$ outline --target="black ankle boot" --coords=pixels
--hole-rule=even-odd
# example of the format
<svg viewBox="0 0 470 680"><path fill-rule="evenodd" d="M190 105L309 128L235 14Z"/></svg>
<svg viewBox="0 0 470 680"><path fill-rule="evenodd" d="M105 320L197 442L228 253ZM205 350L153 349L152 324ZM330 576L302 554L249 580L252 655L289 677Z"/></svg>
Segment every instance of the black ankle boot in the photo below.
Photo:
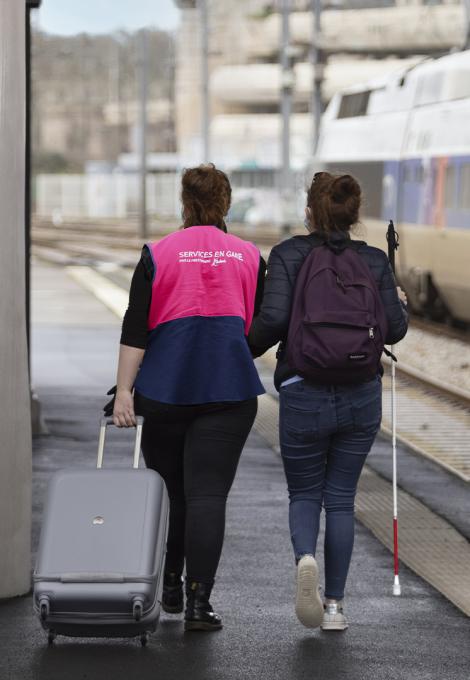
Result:
<svg viewBox="0 0 470 680"><path fill-rule="evenodd" d="M162 598L162 607L165 612L174 614L182 612L184 608L183 587L183 582L181 576L175 573L164 573L164 580Z"/></svg>
<svg viewBox="0 0 470 680"><path fill-rule="evenodd" d="M210 604L209 599L212 588L212 584L193 581L187 579L186 584L186 593L187 599L185 615L185 631L210 631L222 629L222 621L220 616L213 612L213 608Z"/></svg>

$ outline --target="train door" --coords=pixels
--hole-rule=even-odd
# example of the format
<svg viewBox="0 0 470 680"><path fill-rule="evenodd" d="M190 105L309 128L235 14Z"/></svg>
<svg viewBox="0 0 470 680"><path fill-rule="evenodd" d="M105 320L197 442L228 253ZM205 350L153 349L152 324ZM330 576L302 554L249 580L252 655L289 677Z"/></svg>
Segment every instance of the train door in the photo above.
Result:
<svg viewBox="0 0 470 680"><path fill-rule="evenodd" d="M402 162L400 176L400 185L398 213L400 222L412 223L414 224L419 223L419 219L422 212L424 179L424 171L421 159L407 159Z"/></svg>
<svg viewBox="0 0 470 680"><path fill-rule="evenodd" d="M421 225L431 225L432 221L434 206L434 193L435 175L433 161L431 158L424 158L422 161L422 178L421 199L418 212L417 223Z"/></svg>
<svg viewBox="0 0 470 680"><path fill-rule="evenodd" d="M445 212L445 205L447 200L446 196L447 172L448 159L444 157L440 158L434 159L433 166L434 175L435 179L434 184L434 210L432 224L436 225L439 228L444 228L446 219Z"/></svg>
<svg viewBox="0 0 470 680"><path fill-rule="evenodd" d="M445 185L445 226L452 228L463 229L470 227L470 201L468 191L470 187L470 166L466 157L455 157L449 159L446 170Z"/></svg>

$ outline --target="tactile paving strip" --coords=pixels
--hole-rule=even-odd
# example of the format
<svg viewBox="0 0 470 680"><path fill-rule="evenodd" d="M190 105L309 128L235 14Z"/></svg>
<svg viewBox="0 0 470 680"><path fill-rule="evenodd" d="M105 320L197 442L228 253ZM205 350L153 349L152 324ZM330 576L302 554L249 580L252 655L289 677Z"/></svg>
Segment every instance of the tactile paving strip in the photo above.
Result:
<svg viewBox="0 0 470 680"><path fill-rule="evenodd" d="M399 548L400 560L425 580L432 585L466 614L470 617L470 543L448 523L430 510L422 503L399 488L398 501L400 511L399 526ZM356 516L388 549L393 550L392 514L392 485L366 466L362 474L356 499ZM269 395L264 395L259 398L258 412L254 427L275 451L279 452L278 427L278 400ZM401 585L406 593L406 584Z"/></svg>

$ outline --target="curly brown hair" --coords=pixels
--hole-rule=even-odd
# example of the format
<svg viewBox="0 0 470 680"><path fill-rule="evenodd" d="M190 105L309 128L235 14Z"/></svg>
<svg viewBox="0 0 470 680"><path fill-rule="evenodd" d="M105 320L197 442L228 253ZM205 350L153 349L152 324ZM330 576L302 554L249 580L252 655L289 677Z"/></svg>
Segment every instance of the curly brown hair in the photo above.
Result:
<svg viewBox="0 0 470 680"><path fill-rule="evenodd" d="M311 226L318 232L326 236L333 231L349 231L353 225L357 224L359 220L359 211L361 204L362 194L360 186L356 179L349 174L341 175L336 175L326 172L319 172L314 175L310 188L307 193L307 205L310 211Z"/></svg>
<svg viewBox="0 0 470 680"><path fill-rule="evenodd" d="M222 171L216 168L213 163L209 163L184 170L182 177L182 189L181 193L183 228L199 225L212 225L226 231L224 219L231 205L231 186L227 175Z"/></svg>

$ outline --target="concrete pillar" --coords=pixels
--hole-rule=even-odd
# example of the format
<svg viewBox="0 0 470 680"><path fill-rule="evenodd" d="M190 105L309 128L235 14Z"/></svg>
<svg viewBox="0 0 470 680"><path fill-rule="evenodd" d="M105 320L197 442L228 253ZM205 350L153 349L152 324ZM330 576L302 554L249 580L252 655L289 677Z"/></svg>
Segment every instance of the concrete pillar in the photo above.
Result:
<svg viewBox="0 0 470 680"><path fill-rule="evenodd" d="M17 0L0 0L0 274L0 383L1 387L0 430L0 598L23 594L29 590L31 561L30 549L32 464L31 423L25 312L25 228L24 224L25 176L25 3Z"/></svg>

